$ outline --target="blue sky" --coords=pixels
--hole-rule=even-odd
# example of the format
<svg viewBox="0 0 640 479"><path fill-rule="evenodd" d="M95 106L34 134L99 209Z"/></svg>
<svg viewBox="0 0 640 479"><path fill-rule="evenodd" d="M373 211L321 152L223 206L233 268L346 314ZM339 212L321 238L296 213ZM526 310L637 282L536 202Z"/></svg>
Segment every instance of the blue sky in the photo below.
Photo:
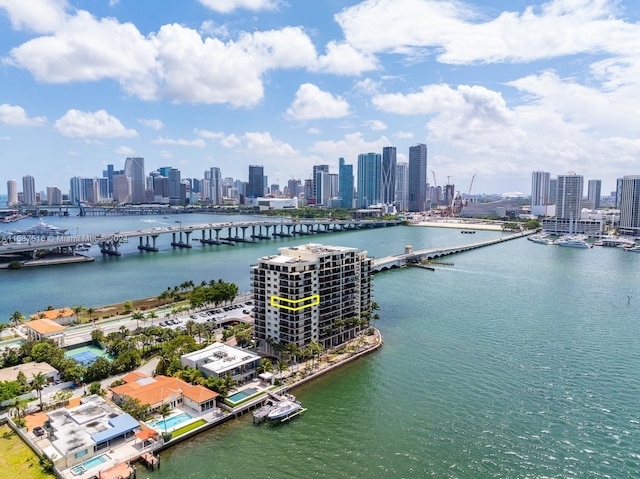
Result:
<svg viewBox="0 0 640 479"><path fill-rule="evenodd" d="M427 143L430 169L434 170L439 185L449 180L465 193L475 173L474 193L530 192L532 170L545 170L555 175L573 171L589 179L601 179L603 194L613 190L618 177L640 173L640 2L608 0L475 0L461 1L405 0L323 1L295 0L0 0L0 192L5 192L6 180L33 174L39 191L55 185L67 192L70 176L98 177L109 162L122 169L126 156L144 156L147 172L162 166L179 167L184 177L202 178L204 170L217 165L225 176L246 179L249 164L263 164L270 183L309 177L313 164L328 164L335 173L339 156L356 165L358 154L396 145L399 159L406 161L410 144Z"/></svg>

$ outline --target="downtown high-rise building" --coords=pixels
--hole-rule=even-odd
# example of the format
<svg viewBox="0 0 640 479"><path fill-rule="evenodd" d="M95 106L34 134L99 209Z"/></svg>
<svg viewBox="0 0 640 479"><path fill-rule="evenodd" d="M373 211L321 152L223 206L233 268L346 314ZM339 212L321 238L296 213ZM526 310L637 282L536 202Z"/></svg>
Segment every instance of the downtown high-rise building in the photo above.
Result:
<svg viewBox="0 0 640 479"><path fill-rule="evenodd" d="M37 199L35 185L35 181L34 177L30 175L27 175L22 177L23 189L23 204L26 206L35 206L37 203Z"/></svg>
<svg viewBox="0 0 640 479"><path fill-rule="evenodd" d="M93 205L98 204L99 200L98 185L94 178L81 178L81 190L83 194L83 201Z"/></svg>
<svg viewBox="0 0 640 479"><path fill-rule="evenodd" d="M381 169L382 177L382 203L386 205L392 205L395 201L396 173L397 160L396 157L396 147L391 146L389 147L383 147L382 158L382 171Z"/></svg>
<svg viewBox="0 0 640 479"><path fill-rule="evenodd" d="M220 168L216 167L211 167L209 171L209 200L211 204L215 205L219 205L223 204L223 183Z"/></svg>
<svg viewBox="0 0 640 479"><path fill-rule="evenodd" d="M581 214L583 191L583 176L571 172L565 175L558 175L556 193L556 218L574 221L580 219Z"/></svg>
<svg viewBox="0 0 640 479"><path fill-rule="evenodd" d="M353 208L354 185L353 165L347 164L342 156L339 160L339 170L338 174L339 178L339 190L338 195L340 199L340 208L350 209Z"/></svg>
<svg viewBox="0 0 640 479"><path fill-rule="evenodd" d="M316 174L316 180L315 184L316 192L316 205L331 206L331 199L338 196L339 182L339 175L323 171L318 171Z"/></svg>
<svg viewBox="0 0 640 479"><path fill-rule="evenodd" d="M62 192L60 188L56 186L48 186L47 189L47 205L62 205Z"/></svg>
<svg viewBox="0 0 640 479"><path fill-rule="evenodd" d="M357 208L368 208L369 206L376 205L381 203L382 185L382 173L381 175L382 161L380 153L368 153L358 155L357 188Z"/></svg>
<svg viewBox="0 0 640 479"><path fill-rule="evenodd" d="M171 168L168 175L168 182L169 204L172 205L180 205L185 203L186 199L186 195L183 195L182 188L181 171L176 168Z"/></svg>
<svg viewBox="0 0 640 479"><path fill-rule="evenodd" d="M549 182L549 200L548 204L550 205L554 205L556 204L557 192L557 185L558 181L557 178L551 178Z"/></svg>
<svg viewBox="0 0 640 479"><path fill-rule="evenodd" d="M145 173L144 158L140 157L130 157L125 159L125 175L129 177L131 190L131 202L135 204L141 204L146 202L146 188Z"/></svg>
<svg viewBox="0 0 640 479"><path fill-rule="evenodd" d="M427 203L427 194L426 190L427 180L427 144L417 144L409 147L409 166L408 211L415 212L425 211Z"/></svg>
<svg viewBox="0 0 640 479"><path fill-rule="evenodd" d="M587 199L592 209L600 209L601 193L601 180L589 180L588 182L587 195Z"/></svg>
<svg viewBox="0 0 640 479"><path fill-rule="evenodd" d="M542 171L532 171L531 198L531 206L545 206L549 205L550 177L550 173Z"/></svg>
<svg viewBox="0 0 640 479"><path fill-rule="evenodd" d="M547 213L552 210L549 209L550 201L549 195L550 191L550 173L542 171L532 171L531 196L531 213L538 216L545 216L548 214L553 215L553 213Z"/></svg>
<svg viewBox="0 0 640 479"><path fill-rule="evenodd" d="M264 171L263 166L253 165L249 165L249 178L246 193L246 198L258 198L264 196Z"/></svg>
<svg viewBox="0 0 640 479"><path fill-rule="evenodd" d="M640 176L635 175L633 176L625 176L617 180L617 187L616 196L620 211L620 220L619 233L623 235L640 236Z"/></svg>
<svg viewBox="0 0 640 479"><path fill-rule="evenodd" d="M408 175L408 162L398 162L396 168L396 176L395 197L394 202L398 211L408 211L408 188L409 184Z"/></svg>
<svg viewBox="0 0 640 479"><path fill-rule="evenodd" d="M321 204L318 200L320 196L318 192L318 174L323 172L328 173L329 171L329 165L313 165L312 180L312 187L313 189L311 198L313 198L316 200L316 204Z"/></svg>
<svg viewBox="0 0 640 479"><path fill-rule="evenodd" d="M291 198L298 198L300 194L301 192L302 194L302 185L300 180L298 179L290 178L292 179L289 179L287 184L288 186L289 194Z"/></svg>
<svg viewBox="0 0 640 479"><path fill-rule="evenodd" d="M123 174L114 174L112 180L113 178L113 191L112 193L114 201L119 204L122 204L130 202L131 191L130 184L131 184L130 179L127 175ZM167 188L167 195L168 193L168 186Z"/></svg>
<svg viewBox="0 0 640 479"><path fill-rule="evenodd" d="M292 343L303 349L312 342L318 342L327 350L355 338L362 327L357 320L336 328L337 321L364 317L364 313L371 313L372 281L372 259L367 256L367 252L356 248L309 244L300 246L279 248L280 254L261 258L251 269L251 280L254 299L254 329L259 350L268 355L277 354L277 348Z"/></svg>
<svg viewBox="0 0 640 479"><path fill-rule="evenodd" d="M16 179L12 179L7 181L7 205L10 207L16 206L19 204L18 197L18 187Z"/></svg>

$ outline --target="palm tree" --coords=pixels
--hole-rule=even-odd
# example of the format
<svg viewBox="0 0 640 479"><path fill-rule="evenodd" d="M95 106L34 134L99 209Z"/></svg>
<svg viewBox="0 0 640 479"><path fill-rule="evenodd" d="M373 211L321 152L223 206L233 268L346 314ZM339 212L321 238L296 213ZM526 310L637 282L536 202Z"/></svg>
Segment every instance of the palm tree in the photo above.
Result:
<svg viewBox="0 0 640 479"><path fill-rule="evenodd" d="M316 355L318 355L324 350L323 346L319 343L315 341L310 342L305 349L305 353L307 353L312 359L312 369L315 368L315 361Z"/></svg>
<svg viewBox="0 0 640 479"><path fill-rule="evenodd" d="M136 320L136 329L140 328L139 327L139 321L142 320L144 321L145 319L143 312L137 311L133 313L132 318Z"/></svg>
<svg viewBox="0 0 640 479"><path fill-rule="evenodd" d="M300 348L297 343L290 343L286 346L285 351L294 362L295 365L297 370L298 358L302 355L302 351Z"/></svg>
<svg viewBox="0 0 640 479"><path fill-rule="evenodd" d="M21 314L18 310L11 314L10 320L13 324L14 322L14 327L16 327L25 320L25 316Z"/></svg>
<svg viewBox="0 0 640 479"><path fill-rule="evenodd" d="M103 342L105 338L103 331L100 329L96 329L91 332L91 337L94 344L98 345L98 343Z"/></svg>
<svg viewBox="0 0 640 479"><path fill-rule="evenodd" d="M194 329L196 325L195 321L191 320L190 320L186 322L185 327L187 334L192 335L193 335Z"/></svg>
<svg viewBox="0 0 640 479"><path fill-rule="evenodd" d="M272 372L273 370L273 366L272 361L266 358L262 358L260 362L259 371L264 373L265 372Z"/></svg>
<svg viewBox="0 0 640 479"><path fill-rule="evenodd" d="M276 363L275 367L279 374L280 378L282 377L282 372L287 370L289 369L288 366L287 362L282 360L278 360Z"/></svg>
<svg viewBox="0 0 640 479"><path fill-rule="evenodd" d="M126 337L129 332L127 328L123 325L121 326L120 326L119 330L122 336L122 339L126 339Z"/></svg>
<svg viewBox="0 0 640 479"><path fill-rule="evenodd" d="M15 398L14 402L11 405L14 415L18 420L17 422L22 423L22 419L24 418L27 406L31 399L23 398Z"/></svg>
<svg viewBox="0 0 640 479"><path fill-rule="evenodd" d="M166 423L165 419L171 414L172 410L171 404L167 403L163 403L157 411L160 416L161 416L163 420L164 428L165 434L166 432Z"/></svg>
<svg viewBox="0 0 640 479"><path fill-rule="evenodd" d="M194 332L198 335L198 339L200 344L202 343L202 336L206 334L207 330L206 326L201 323L197 323L194 328Z"/></svg>
<svg viewBox="0 0 640 479"><path fill-rule="evenodd" d="M147 314L147 319L151 319L151 323L153 326L153 319L158 318L158 316L156 312L154 311L152 311Z"/></svg>
<svg viewBox="0 0 640 479"><path fill-rule="evenodd" d="M84 309L84 307L80 305L77 305L72 308L76 316L76 321L79 322L80 322L79 315Z"/></svg>
<svg viewBox="0 0 640 479"><path fill-rule="evenodd" d="M94 318L92 318L93 315L95 311L96 310L92 307L86 309L90 321L94 320ZM95 320L94 323L95 325Z"/></svg>
<svg viewBox="0 0 640 479"><path fill-rule="evenodd" d="M236 385L236 382L233 377L229 374L227 374L224 378L224 383L226 391L224 395L226 398L226 394Z"/></svg>
<svg viewBox="0 0 640 479"><path fill-rule="evenodd" d="M42 397L42 390L48 383L48 377L41 372L39 372L35 375L33 375L31 385L32 390L36 390L40 401L40 410L44 409L43 408Z"/></svg>

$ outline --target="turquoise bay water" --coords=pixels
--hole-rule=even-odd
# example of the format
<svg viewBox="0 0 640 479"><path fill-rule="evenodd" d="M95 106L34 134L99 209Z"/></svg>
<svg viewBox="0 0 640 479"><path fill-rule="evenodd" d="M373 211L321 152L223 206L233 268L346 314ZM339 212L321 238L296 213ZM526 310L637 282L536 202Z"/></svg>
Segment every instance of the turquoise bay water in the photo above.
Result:
<svg viewBox="0 0 640 479"><path fill-rule="evenodd" d="M540 245L521 239L446 258L455 264L436 267L436 271L409 269L386 272L375 276L374 291L382 317L377 323L386 343L380 351L293 391L308 411L286 424L254 427L248 414L162 452L162 470L138 473L151 478L426 478L636 478L640 469L640 376L640 256L612 248L574 249ZM124 258L30 273L28 281L21 275L0 275L6 298L21 297L19 309L39 302L43 296L71 298L71 304L101 304L112 295L143 296L188 279L223 278L248 289L248 266L261 256L275 253L278 246L311 241L365 248L375 257L399 252L409 243L418 248L475 241L501 233L479 231L472 239L454 230L412 227L347 233L240 246L215 253L196 247L189 251L164 250L155 256L135 252Z"/></svg>

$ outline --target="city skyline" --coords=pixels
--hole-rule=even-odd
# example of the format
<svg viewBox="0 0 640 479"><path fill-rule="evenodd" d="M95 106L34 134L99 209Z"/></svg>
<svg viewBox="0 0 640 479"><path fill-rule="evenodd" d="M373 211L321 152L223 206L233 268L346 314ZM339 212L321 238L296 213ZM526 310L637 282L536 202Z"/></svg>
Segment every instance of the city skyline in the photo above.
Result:
<svg viewBox="0 0 640 479"><path fill-rule="evenodd" d="M37 190L56 185L64 190L70 176L90 177L127 157L145 157L147 172L172 163L186 177L198 177L206 170L219 167L225 177L243 178L249 164L262 164L270 179L284 185L289 178L307 178L314 164L336 164L340 156L355 167L359 154L397 147L397 162L408 162L408 150L412 144L425 143L429 148L429 167L464 191L475 174L474 190L479 193L529 192L531 169L557 172L579 171L587 179L601 179L603 193L614 190L617 178L640 173L637 116L640 101L634 93L640 81L635 45L640 35L640 6L608 0L488 2L465 2L417 0L367 0L360 2L281 2L274 0L191 0L183 4L163 3L151 17L140 3L114 0L88 3L69 0L36 0L27 11L19 0L0 0L3 78L3 93L0 97L0 140L6 159L0 178L2 183L28 175L48 178Z"/></svg>

